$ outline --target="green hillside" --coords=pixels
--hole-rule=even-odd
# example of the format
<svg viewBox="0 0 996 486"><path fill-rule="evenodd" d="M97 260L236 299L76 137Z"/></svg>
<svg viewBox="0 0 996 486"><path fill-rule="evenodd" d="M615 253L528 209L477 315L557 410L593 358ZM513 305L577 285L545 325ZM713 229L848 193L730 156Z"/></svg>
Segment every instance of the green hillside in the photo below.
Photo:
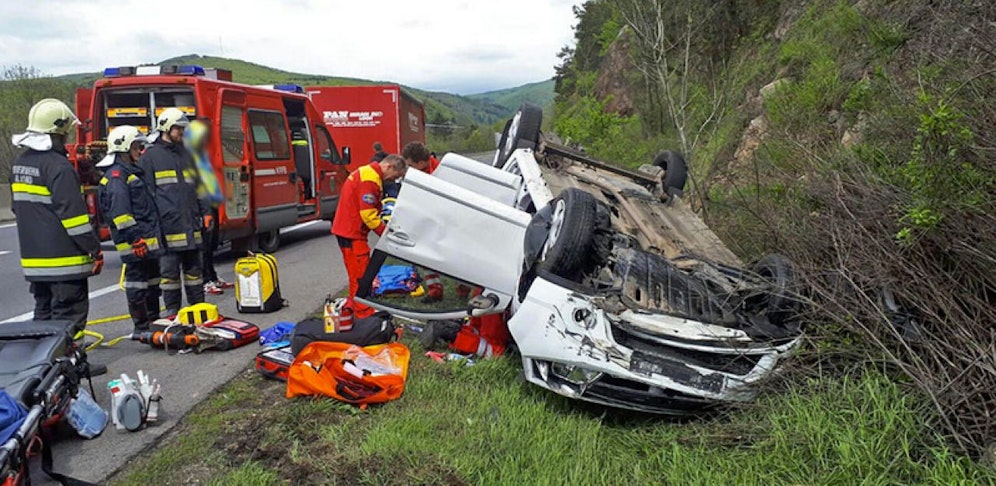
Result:
<svg viewBox="0 0 996 486"><path fill-rule="evenodd" d="M526 84L518 87L469 95L468 98L503 107L507 110L514 111L524 102L529 102L544 107L552 103L555 97L555 81L551 79L544 81Z"/></svg>

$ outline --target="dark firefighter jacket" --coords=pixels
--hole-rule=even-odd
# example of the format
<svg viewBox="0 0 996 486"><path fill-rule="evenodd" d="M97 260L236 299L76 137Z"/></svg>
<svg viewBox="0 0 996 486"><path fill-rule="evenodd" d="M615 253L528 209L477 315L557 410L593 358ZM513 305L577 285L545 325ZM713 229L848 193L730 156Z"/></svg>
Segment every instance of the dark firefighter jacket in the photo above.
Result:
<svg viewBox="0 0 996 486"><path fill-rule="evenodd" d="M124 160L121 154L117 154L115 161L105 172L99 184L98 193L100 208L109 226L112 238L123 262L130 263L141 260L131 252L132 244L144 239L148 247L149 252L146 258L158 258L162 253L163 240L160 226L159 215L152 192L143 179L143 170L136 165Z"/></svg>
<svg viewBox="0 0 996 486"><path fill-rule="evenodd" d="M68 281L85 279L91 275L94 260L100 252L99 240L94 233L87 208L81 193L81 185L78 175L64 153L57 149L44 151L28 149L15 160L11 172L12 208L16 216L21 256L21 264L27 281Z"/></svg>
<svg viewBox="0 0 996 486"><path fill-rule="evenodd" d="M187 150L180 144L167 143L160 138L155 141L140 158L139 166L143 172L143 181L152 191L160 217L160 223L167 251L180 251L196 249L202 245L201 229L205 209L197 196L197 171L193 159Z"/></svg>

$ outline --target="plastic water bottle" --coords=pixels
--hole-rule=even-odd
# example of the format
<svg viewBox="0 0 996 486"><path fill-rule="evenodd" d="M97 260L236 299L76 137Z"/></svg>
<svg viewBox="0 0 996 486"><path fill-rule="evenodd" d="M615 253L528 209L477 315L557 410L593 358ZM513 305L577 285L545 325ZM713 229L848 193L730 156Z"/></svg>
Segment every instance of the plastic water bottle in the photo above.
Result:
<svg viewBox="0 0 996 486"><path fill-rule="evenodd" d="M76 398L72 400L69 409L67 420L80 436L89 439L96 437L105 429L108 419L108 413L97 404L88 391L84 389L80 389Z"/></svg>

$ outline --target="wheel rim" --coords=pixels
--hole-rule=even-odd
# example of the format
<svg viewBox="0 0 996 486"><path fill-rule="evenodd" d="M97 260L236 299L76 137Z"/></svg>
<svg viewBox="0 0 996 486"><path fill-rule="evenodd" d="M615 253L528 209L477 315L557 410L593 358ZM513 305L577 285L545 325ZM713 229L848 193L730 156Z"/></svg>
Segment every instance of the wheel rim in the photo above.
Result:
<svg viewBox="0 0 996 486"><path fill-rule="evenodd" d="M560 236L565 218L566 208L565 202L561 199L556 202L553 213L551 217L551 223L550 232L544 245L541 256L541 260L545 260Z"/></svg>
<svg viewBox="0 0 996 486"><path fill-rule="evenodd" d="M517 133L521 118L522 112L520 111L515 114L512 120L512 122L509 126L508 134L506 140L505 149L506 157L510 157L517 143Z"/></svg>

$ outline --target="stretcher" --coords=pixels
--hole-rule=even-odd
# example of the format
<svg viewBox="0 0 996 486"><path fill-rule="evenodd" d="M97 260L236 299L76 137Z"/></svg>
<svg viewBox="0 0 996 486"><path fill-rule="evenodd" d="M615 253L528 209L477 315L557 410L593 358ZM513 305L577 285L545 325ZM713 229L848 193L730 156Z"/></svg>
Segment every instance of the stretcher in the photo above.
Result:
<svg viewBox="0 0 996 486"><path fill-rule="evenodd" d="M53 479L63 484L87 484L52 471L52 455L45 436L49 428L68 414L70 403L77 394L82 380L90 377L85 351L73 341L71 321L28 321L0 325L0 387L27 412L21 424L0 446L0 484L7 486L30 484L28 458L30 450L41 454L42 470Z"/></svg>

